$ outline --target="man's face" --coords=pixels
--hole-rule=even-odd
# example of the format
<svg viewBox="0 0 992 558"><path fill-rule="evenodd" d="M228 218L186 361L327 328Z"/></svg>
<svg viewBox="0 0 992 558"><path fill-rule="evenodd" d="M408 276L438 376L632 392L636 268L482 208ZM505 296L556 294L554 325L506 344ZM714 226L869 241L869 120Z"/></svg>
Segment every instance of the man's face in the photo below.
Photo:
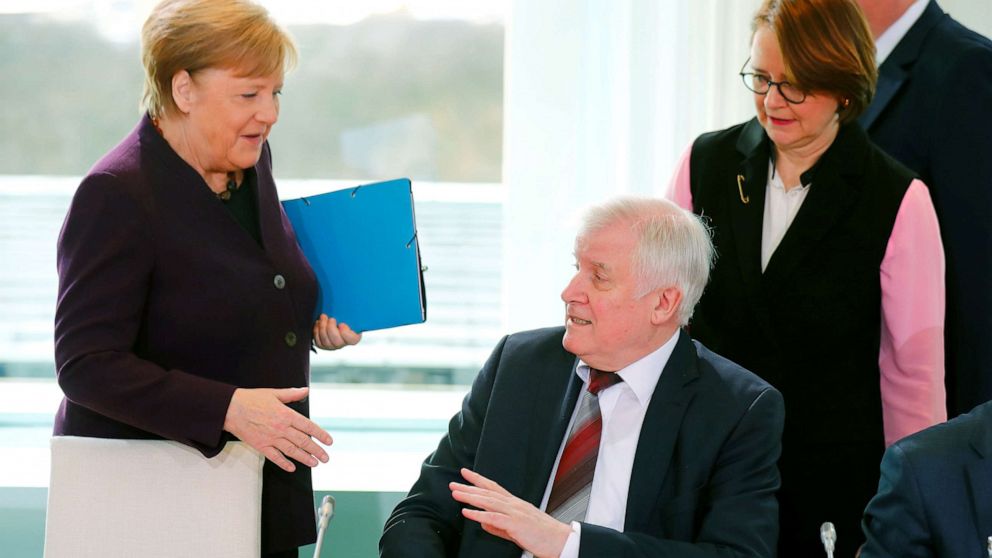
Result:
<svg viewBox="0 0 992 558"><path fill-rule="evenodd" d="M653 322L658 299L654 292L637 298L639 285L632 266L636 240L635 232L628 223L621 222L606 227L577 240L575 254L577 271L560 296L566 304L566 330L563 342L563 347L594 368L605 371L615 371L641 358L656 348L659 329Z"/></svg>

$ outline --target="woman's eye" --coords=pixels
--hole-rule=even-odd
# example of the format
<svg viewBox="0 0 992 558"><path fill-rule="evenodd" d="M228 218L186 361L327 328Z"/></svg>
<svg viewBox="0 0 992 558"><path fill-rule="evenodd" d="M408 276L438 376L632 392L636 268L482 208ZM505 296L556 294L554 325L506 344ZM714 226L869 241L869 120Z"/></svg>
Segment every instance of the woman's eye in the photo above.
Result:
<svg viewBox="0 0 992 558"><path fill-rule="evenodd" d="M241 95L244 98L249 99L253 98L257 96L257 93L253 93L255 92L251 93L245 93Z"/></svg>

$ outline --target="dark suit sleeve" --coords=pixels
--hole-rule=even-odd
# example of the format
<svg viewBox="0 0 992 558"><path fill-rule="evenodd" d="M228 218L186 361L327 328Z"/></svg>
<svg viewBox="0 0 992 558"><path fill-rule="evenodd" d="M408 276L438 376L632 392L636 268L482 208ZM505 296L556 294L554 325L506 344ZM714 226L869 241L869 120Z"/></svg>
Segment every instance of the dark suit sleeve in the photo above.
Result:
<svg viewBox="0 0 992 558"><path fill-rule="evenodd" d="M861 552L861 558L924 558L935 557L927 534L929 530L917 478L911 463L898 443L887 450L882 460L879 490L867 506L862 526L867 540Z"/></svg>
<svg viewBox="0 0 992 558"><path fill-rule="evenodd" d="M957 58L945 84L935 84L944 93L934 115L935 132L931 138L930 182L947 256L948 318L946 340L950 366L957 382L952 408L962 413L992 397L992 343L988 343L988 333L992 328L992 244L992 108L992 49L977 45Z"/></svg>
<svg viewBox="0 0 992 558"><path fill-rule="evenodd" d="M756 397L722 446L705 493L700 495L697 510L702 516L697 537L691 542L665 540L641 533L621 532L594 525L582 524L580 558L624 557L678 557L682 558L759 557L765 558L774 556L778 532L778 519L776 495L780 482L777 463L780 454L784 414L782 395L773 389L765 389ZM631 494L638 489L630 486Z"/></svg>
<svg viewBox="0 0 992 558"><path fill-rule="evenodd" d="M448 485L452 481L464 482L459 472L462 467L474 468L475 458L502 351L506 341L505 337L497 346L477 377L463 402L461 411L450 420L448 431L433 454L429 456L422 466L420 476L406 498L400 502L387 520L379 544L380 556L386 558L442 557L455 555L463 526L462 505L452 498Z"/></svg>
<svg viewBox="0 0 992 558"><path fill-rule="evenodd" d="M192 445L209 455L219 452L224 419L234 387L177 370L169 370L135 354L141 329L155 327L158 320L168 320L169 316L148 316L145 303L150 287L154 262L153 223L139 197L118 178L107 174L96 174L87 177L79 187L71 205L59 239L58 250L59 293L55 326L55 354L58 382L69 400L101 415L163 437Z"/></svg>

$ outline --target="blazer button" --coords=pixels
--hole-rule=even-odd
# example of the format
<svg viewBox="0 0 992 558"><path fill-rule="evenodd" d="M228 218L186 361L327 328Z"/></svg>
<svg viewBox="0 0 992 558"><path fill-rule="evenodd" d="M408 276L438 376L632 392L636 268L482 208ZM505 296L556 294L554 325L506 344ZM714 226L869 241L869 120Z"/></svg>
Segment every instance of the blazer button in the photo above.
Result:
<svg viewBox="0 0 992 558"><path fill-rule="evenodd" d="M276 288L280 290L284 288L286 283L285 278L280 274L274 275L273 283Z"/></svg>
<svg viewBox="0 0 992 558"><path fill-rule="evenodd" d="M290 347L294 347L297 342L297 337L295 333L291 331L286 334L284 338L286 344Z"/></svg>

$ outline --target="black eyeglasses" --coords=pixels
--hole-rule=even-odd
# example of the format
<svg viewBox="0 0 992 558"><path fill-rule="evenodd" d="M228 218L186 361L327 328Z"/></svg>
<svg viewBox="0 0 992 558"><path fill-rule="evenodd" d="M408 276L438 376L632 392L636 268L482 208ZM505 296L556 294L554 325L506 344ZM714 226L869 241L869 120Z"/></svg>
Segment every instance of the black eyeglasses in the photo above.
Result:
<svg viewBox="0 0 992 558"><path fill-rule="evenodd" d="M746 88L755 93L765 95L769 92L772 86L776 86L781 96L788 102L792 104L798 104L803 103L807 95L805 91L787 81L780 81L778 82L771 80L769 76L757 73L743 71L746 67L750 59L748 59L742 68L740 75Z"/></svg>

